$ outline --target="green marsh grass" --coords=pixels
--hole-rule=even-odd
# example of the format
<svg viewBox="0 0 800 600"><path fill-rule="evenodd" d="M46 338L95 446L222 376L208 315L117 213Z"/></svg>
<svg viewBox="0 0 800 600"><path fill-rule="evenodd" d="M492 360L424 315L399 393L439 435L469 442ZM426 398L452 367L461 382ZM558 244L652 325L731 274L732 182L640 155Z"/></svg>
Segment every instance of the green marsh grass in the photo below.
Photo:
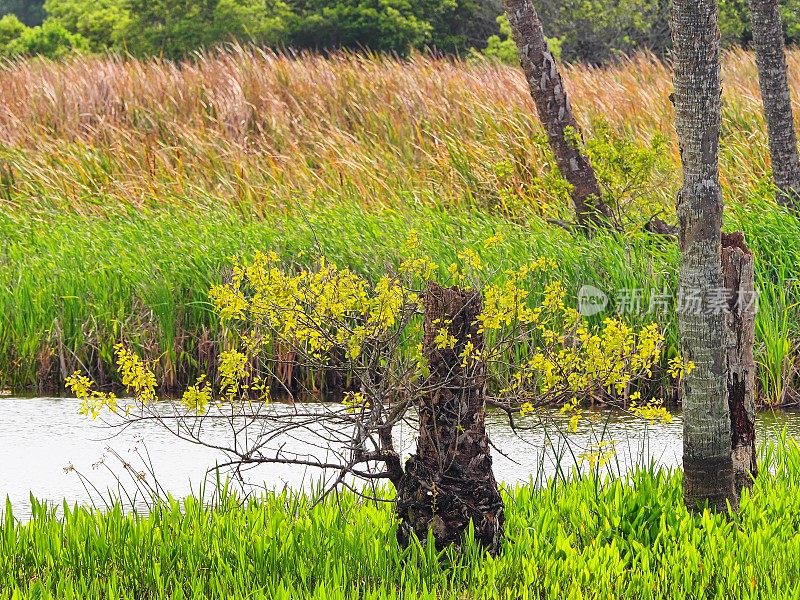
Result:
<svg viewBox="0 0 800 600"><path fill-rule="evenodd" d="M422 207L376 213L355 205L342 205L310 213L298 212L248 220L226 211L207 212L203 218L175 210L100 219L55 215L46 229L24 219L0 218L0 235L5 235L8 263L0 268L0 308L6 320L0 340L0 355L11 358L2 368L8 386L25 389L79 368L88 369L103 382L102 373L113 373L112 348L117 339L126 339L159 363L160 379L181 384L211 367L202 336L217 341L222 332L207 300L207 290L222 279L231 256L250 256L257 250L273 249L288 260L310 265L320 254L374 278L396 266L409 233L416 229L443 276L464 245L480 248L492 278L501 277L503 270L520 266L538 255L558 259L559 274L574 297L584 283L604 288L611 282L633 287L659 288L671 282L676 249L652 243L646 236L631 237L623 243L613 235L578 241L565 230L542 223L535 230L479 211L451 211ZM501 247L483 250L482 241L498 232L506 237ZM53 349L43 356L42 347ZM35 323L55 324L45 328ZM24 263L25 272L16 271Z"/></svg>
<svg viewBox="0 0 800 600"><path fill-rule="evenodd" d="M331 260L375 277L397 262L400 246L411 228L421 231L428 250L443 272L465 244L476 245L499 230L507 236L502 246L488 256L497 272L541 255L558 260L561 278L573 294L585 283L613 292L622 288L675 289L676 246L636 232L655 213L670 221L679 180L668 67L645 54L604 70L575 66L565 72L576 112L589 137L606 129L643 147L663 136L665 165L630 207L631 232L581 241L545 220L571 218L563 187L556 176L521 73L510 67L417 57L403 61L378 56L286 57L233 47L178 66L156 60L142 62L110 57L82 57L59 62L35 60L0 64L0 266L0 387L21 391L58 391L65 374L82 367L103 384L113 381L111 346L124 338L156 362L166 388L182 386L213 366L215 352L224 341L207 303L206 290L224 277L229 256L274 249L287 259L307 264L323 253ZM758 282L763 291L758 344L762 398L771 402L793 398L778 389L793 389L800 327L795 270L800 259L799 222L770 201L768 152L752 55L737 51L724 56L725 97L721 173L728 209L726 228L742 228L756 253ZM800 86L800 52L790 54L790 80ZM663 320L672 353L676 338L673 317ZM619 180L607 192L614 198L626 181Z"/></svg>

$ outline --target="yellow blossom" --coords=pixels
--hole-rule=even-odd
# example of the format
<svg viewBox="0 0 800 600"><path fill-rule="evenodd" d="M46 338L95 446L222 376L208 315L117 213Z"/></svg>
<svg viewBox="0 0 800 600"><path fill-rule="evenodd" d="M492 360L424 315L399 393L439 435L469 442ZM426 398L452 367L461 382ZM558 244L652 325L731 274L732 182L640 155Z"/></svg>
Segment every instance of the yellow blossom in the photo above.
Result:
<svg viewBox="0 0 800 600"><path fill-rule="evenodd" d="M219 356L219 364L218 368L219 372L220 384L222 391L228 398L232 398L240 391L243 381L247 375L247 370L248 356L236 350L221 352Z"/></svg>
<svg viewBox="0 0 800 600"><path fill-rule="evenodd" d="M354 413L370 405L369 402L363 393L350 391L345 394L342 404L347 408L347 412Z"/></svg>
<svg viewBox="0 0 800 600"><path fill-rule="evenodd" d="M647 420L650 424L661 423L667 424L672 422L672 416L663 405L663 400L651 400L643 405L639 405L634 399L629 408L631 413L643 419ZM633 393L631 397L633 400Z"/></svg>
<svg viewBox="0 0 800 600"><path fill-rule="evenodd" d="M504 241L505 237L502 233L499 232L494 235L484 240L483 245L484 249L489 249L494 247L500 244Z"/></svg>
<svg viewBox="0 0 800 600"><path fill-rule="evenodd" d="M181 401L182 405L188 409L200 413L204 413L207 409L211 401L211 389L210 385L206 380L206 375L200 375L195 384L187 388L183 393Z"/></svg>
<svg viewBox="0 0 800 600"><path fill-rule="evenodd" d="M680 379L689 374L695 369L695 363L690 360L686 360L679 354L668 361L668 367L667 371L672 378Z"/></svg>
<svg viewBox="0 0 800 600"><path fill-rule="evenodd" d="M149 369L139 356L127 349L121 344L116 344L115 349L117 357L117 369L122 378L122 383L126 390L144 404L150 403L156 399L155 389L157 384L154 373Z"/></svg>

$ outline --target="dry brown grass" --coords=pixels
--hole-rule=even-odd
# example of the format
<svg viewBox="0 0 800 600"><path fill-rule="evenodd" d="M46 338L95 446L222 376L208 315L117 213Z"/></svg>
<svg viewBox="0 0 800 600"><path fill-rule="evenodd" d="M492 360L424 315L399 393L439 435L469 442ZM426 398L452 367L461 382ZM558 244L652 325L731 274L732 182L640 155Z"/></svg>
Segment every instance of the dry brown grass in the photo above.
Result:
<svg viewBox="0 0 800 600"><path fill-rule="evenodd" d="M540 131L522 73L514 67L417 58L402 62L387 58L340 55L328 59L310 55L294 58L240 49L178 65L156 61L143 62L104 57L80 57L63 62L25 61L0 67L0 153L18 191L46 206L86 211L116 204L203 203L214 197L258 212L283 207L299 198L308 204L356 198L365 205L390 206L409 201L454 203L474 200L493 185L493 164L511 160L522 179L547 168L547 159L532 140ZM598 117L643 142L657 133L673 136L670 68L649 55L642 55L605 70L579 66L564 70L578 118L587 130ZM739 50L725 56L725 150L722 175L735 191L743 174L748 181L765 176L766 147L753 57ZM800 51L790 56L792 82L800 86Z"/></svg>

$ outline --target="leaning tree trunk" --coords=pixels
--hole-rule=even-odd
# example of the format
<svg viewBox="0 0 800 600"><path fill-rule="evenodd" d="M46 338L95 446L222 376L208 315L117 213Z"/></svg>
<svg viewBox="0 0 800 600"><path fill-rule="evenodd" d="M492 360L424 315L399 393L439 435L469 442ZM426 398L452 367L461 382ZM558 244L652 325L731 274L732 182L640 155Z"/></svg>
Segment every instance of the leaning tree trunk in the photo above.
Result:
<svg viewBox="0 0 800 600"><path fill-rule="evenodd" d="M683 407L684 419L684 497L687 507L694 509L708 501L713 508L725 509L727 500L735 505L731 451L731 429L728 404L725 310L713 310L708 300L724 288L721 260L721 232L723 205L718 175L718 162L721 110L720 50L716 0L675 0L673 4L673 26L676 127L679 139L683 172L683 183L677 202L681 248L679 324L682 354L697 367L684 377Z"/></svg>
<svg viewBox="0 0 800 600"><path fill-rule="evenodd" d="M595 173L587 156L583 154L573 138L566 132L570 128L580 137L580 130L574 115L555 60L548 47L538 15L531 0L504 0L505 8L517 47L521 63L540 119L545 129L559 169L564 177L572 186L571 195L578 222L582 227L587 228L608 224L612 216L610 208L603 202Z"/></svg>
<svg viewBox="0 0 800 600"><path fill-rule="evenodd" d="M504 507L492 469L489 441L485 428L485 402L486 368L485 363L463 366L461 356L466 342L471 341L479 352L483 346L483 336L478 330L476 319L481 310L481 299L478 292L456 288L443 288L431 282L424 297L425 314L423 352L430 366L429 386L431 390L419 403L419 434L416 451L407 461L405 471L397 490L397 512L401 521L397 534L400 545L407 545L413 535L424 541L431 531L438 549L454 543L457 547L472 520L476 540L493 554L498 552L503 531ZM446 328L454 346L437 344L435 340L441 328Z"/></svg>
<svg viewBox="0 0 800 600"><path fill-rule="evenodd" d="M728 402L730 411L732 456L735 491L739 496L744 488L750 488L758 471L756 459L755 436L755 363L753 350L755 334L756 297L754 283L754 258L746 244L742 232L722 235L722 267L725 287L728 293L728 314L727 372Z"/></svg>
<svg viewBox="0 0 800 600"><path fill-rule="evenodd" d="M778 191L777 201L796 210L800 210L800 158L798 158L797 141L787 74L787 64L784 43L784 36L778 0L748 0L751 14L752 30L763 106L768 129L769 145L774 181Z"/></svg>

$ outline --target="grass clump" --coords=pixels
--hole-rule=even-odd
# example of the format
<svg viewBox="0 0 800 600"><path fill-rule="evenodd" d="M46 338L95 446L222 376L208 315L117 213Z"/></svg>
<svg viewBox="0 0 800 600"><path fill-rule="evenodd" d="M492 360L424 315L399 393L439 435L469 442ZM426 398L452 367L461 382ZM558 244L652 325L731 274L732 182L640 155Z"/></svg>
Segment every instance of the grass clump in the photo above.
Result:
<svg viewBox="0 0 800 600"><path fill-rule="evenodd" d="M649 468L617 480L586 476L543 488L524 486L506 490L507 519L505 544L498 558L486 557L469 538L460 556L450 551L438 556L431 543L400 550L394 539L395 524L390 503L367 501L347 491L315 505L308 496L287 492L241 500L227 493L209 503L196 498L160 503L149 514L125 515L118 506L106 512L63 506L63 516L35 501L31 521L18 523L7 505L0 540L0 578L5 598L395 598L792 598L800 582L800 521L800 449L794 440L784 438L764 452L762 473L736 515L693 515L683 508L680 472Z"/></svg>

